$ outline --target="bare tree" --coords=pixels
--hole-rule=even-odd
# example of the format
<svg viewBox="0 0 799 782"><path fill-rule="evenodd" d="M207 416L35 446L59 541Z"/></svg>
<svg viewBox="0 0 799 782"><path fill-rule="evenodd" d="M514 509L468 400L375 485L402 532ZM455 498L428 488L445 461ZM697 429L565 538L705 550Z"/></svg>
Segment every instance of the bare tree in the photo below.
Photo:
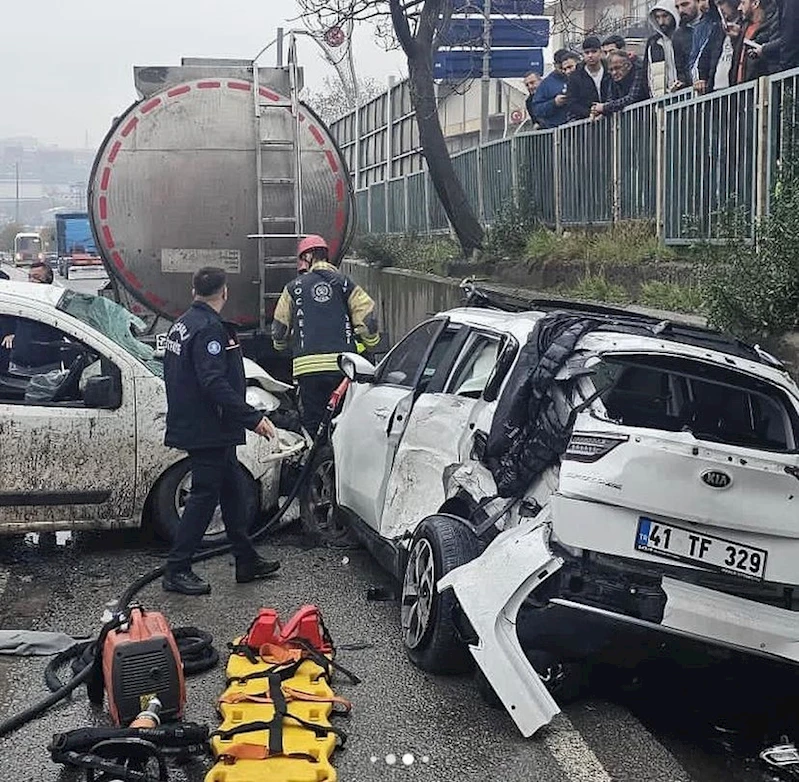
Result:
<svg viewBox="0 0 799 782"><path fill-rule="evenodd" d="M345 84L342 89L342 79L334 79L326 75L323 80L323 87L317 91L307 90L303 95L303 100L311 106L327 124L339 119L354 110L354 100L355 91L351 85ZM376 79L368 77L358 80L357 96L361 105L367 103L382 93L385 89Z"/></svg>
<svg viewBox="0 0 799 782"><path fill-rule="evenodd" d="M339 27L354 23L371 22L375 24L378 36L398 43L407 58L411 95L420 137L420 143L433 185L466 257L470 257L482 245L483 229L454 170L439 119L433 72L433 62L438 43L439 33L447 28L453 7L451 0L298 0L304 16L312 18L324 28Z"/></svg>
<svg viewBox="0 0 799 782"><path fill-rule="evenodd" d="M624 26L623 22L633 22L633 18L618 18L610 8L597 9L594 0L546 0L545 7L547 13L552 17L551 34L562 36L566 46L576 46L588 35L605 35L618 31ZM584 13L589 9L593 11L593 23L586 26L584 22Z"/></svg>

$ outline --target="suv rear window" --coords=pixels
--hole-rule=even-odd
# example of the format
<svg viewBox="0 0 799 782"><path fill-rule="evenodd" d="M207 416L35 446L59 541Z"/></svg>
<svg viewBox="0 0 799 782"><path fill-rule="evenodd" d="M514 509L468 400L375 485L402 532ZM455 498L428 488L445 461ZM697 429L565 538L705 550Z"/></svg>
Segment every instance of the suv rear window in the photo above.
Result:
<svg viewBox="0 0 799 782"><path fill-rule="evenodd" d="M606 357L594 368L593 381L607 419L626 426L658 429L672 432L689 431L698 439L770 451L796 452L799 439L799 417L784 393L773 385L736 371L689 359L670 356L625 356Z"/></svg>

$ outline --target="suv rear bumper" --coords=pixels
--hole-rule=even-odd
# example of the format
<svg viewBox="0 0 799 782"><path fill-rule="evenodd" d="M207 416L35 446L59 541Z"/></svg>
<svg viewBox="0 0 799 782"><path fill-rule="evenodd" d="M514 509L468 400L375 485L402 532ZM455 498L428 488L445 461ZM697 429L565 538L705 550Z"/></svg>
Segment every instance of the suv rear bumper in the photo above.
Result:
<svg viewBox="0 0 799 782"><path fill-rule="evenodd" d="M635 635L655 635L795 664L799 661L799 613L690 583L632 560L628 572L615 557L610 567L589 558L573 557L550 544L550 524L538 518L499 534L480 557L447 574L438 584L439 590L452 587L462 610L474 631L470 651L522 733L527 737L549 722L559 709L525 656L522 648L545 649L576 658L590 656L616 641L625 628Z"/></svg>

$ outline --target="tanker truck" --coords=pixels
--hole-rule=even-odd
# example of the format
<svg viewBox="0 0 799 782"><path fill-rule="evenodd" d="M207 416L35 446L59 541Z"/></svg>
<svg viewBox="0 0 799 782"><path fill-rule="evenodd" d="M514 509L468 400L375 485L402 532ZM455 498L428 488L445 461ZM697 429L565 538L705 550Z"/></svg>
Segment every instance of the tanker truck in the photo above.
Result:
<svg viewBox="0 0 799 782"><path fill-rule="evenodd" d="M290 61L286 67L257 67L252 61L184 58L179 66L134 67L134 81L138 99L114 121L95 158L88 191L89 213L97 246L111 280L107 293L146 321L152 337L165 333L170 322L190 306L192 272L204 265L222 266L228 273L230 298L223 315L239 329L245 353L270 371L284 376L286 365L275 357L268 334L274 309L283 286L295 276L295 249L299 237L314 233L327 237L333 257L340 258L347 250L354 228L354 196L346 164L330 133L311 108L298 100L303 71Z"/></svg>

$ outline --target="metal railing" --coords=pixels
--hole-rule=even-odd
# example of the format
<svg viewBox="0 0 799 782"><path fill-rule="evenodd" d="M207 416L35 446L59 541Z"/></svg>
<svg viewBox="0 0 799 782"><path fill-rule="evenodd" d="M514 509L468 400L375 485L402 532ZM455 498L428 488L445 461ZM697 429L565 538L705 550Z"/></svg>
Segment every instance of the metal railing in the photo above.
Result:
<svg viewBox="0 0 799 782"><path fill-rule="evenodd" d="M680 104L665 109L665 241L671 244L689 243L699 238L712 241L751 236L756 214L756 159L759 136L756 130L759 124L759 84L749 83Z"/></svg>
<svg viewBox="0 0 799 782"><path fill-rule="evenodd" d="M687 92L646 101L601 121L579 121L554 130L534 131L473 148L452 156L454 169L478 218L488 226L510 205L530 212L550 227L605 225L625 220L651 220L657 225L659 238L669 244L751 238L758 219L764 217L788 150L799 148L799 68L695 99ZM359 190L356 201L361 232L430 234L449 230L448 222L426 169Z"/></svg>

